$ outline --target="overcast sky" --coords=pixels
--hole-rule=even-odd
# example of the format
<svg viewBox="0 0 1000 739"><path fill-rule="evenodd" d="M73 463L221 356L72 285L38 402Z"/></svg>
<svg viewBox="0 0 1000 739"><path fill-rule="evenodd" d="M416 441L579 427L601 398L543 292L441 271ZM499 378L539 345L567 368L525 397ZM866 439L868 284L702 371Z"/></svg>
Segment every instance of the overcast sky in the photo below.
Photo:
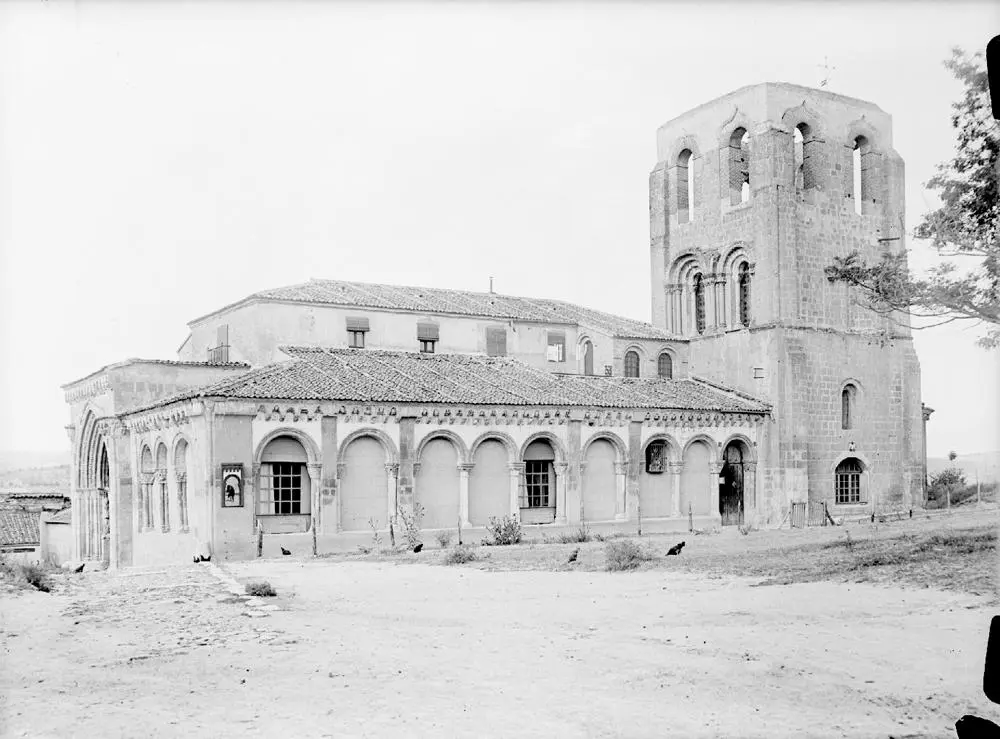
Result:
<svg viewBox="0 0 1000 739"><path fill-rule="evenodd" d="M62 2L50 1L0 3L0 289L3 357L0 381L0 449L67 449L68 410L59 386L124 357L175 358L189 320L257 290L319 277L485 290L492 274L499 293L564 299L640 319L650 318L647 177L655 162L655 129L671 117L743 85L773 80L818 87L828 59L831 91L871 100L893 115L895 147L906 161L909 227L935 201L920 187L954 148L949 106L961 89L941 64L953 45L979 49L1000 27L1000 10L987 3L748 4L586 3L439 4ZM917 334L925 402L937 410L927 429L930 455L1000 450L1000 353L974 347L977 330L952 326ZM927 250L910 240L913 263L927 264Z"/></svg>

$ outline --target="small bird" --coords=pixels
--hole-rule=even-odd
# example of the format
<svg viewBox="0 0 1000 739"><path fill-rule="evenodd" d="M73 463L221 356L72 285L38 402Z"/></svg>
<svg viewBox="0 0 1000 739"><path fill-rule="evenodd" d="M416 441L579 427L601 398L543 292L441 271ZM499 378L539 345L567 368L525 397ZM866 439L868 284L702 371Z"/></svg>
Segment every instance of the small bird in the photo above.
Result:
<svg viewBox="0 0 1000 739"><path fill-rule="evenodd" d="M283 555L287 556L292 554L291 551L283 547L280 547L282 554Z"/></svg>
<svg viewBox="0 0 1000 739"><path fill-rule="evenodd" d="M413 553L418 553L422 550L423 546L423 542L416 544L413 549Z"/></svg>
<svg viewBox="0 0 1000 739"><path fill-rule="evenodd" d="M683 541L677 544L672 547L667 551L667 555L679 555L687 542Z"/></svg>
<svg viewBox="0 0 1000 739"><path fill-rule="evenodd" d="M568 563L576 563L579 551L579 547L571 552L569 556Z"/></svg>
<svg viewBox="0 0 1000 739"><path fill-rule="evenodd" d="M84 563L73 569L73 573L77 574L83 572L85 565L85 563Z"/></svg>

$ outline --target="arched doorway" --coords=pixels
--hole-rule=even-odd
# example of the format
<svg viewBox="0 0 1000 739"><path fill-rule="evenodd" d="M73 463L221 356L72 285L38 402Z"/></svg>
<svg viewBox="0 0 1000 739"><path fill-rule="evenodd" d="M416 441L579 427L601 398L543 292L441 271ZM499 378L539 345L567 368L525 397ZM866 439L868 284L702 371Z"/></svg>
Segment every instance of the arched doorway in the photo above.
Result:
<svg viewBox="0 0 1000 739"><path fill-rule="evenodd" d="M719 484L719 509L722 525L743 525L744 521L745 499L745 474L746 470L744 450L741 442L733 441L726 446L723 456L723 464Z"/></svg>

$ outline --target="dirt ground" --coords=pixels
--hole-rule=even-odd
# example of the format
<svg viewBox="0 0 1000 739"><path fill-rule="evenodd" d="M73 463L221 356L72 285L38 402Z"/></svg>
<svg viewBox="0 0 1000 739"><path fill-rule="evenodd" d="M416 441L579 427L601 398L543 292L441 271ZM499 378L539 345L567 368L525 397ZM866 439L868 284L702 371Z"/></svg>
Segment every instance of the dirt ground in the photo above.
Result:
<svg viewBox="0 0 1000 739"><path fill-rule="evenodd" d="M1 603L0 734L5 737L299 737L785 737L948 737L958 716L971 712L1000 721L1000 712L982 695L982 669L989 619L999 610L988 595L847 579L778 584L763 571L755 577L729 575L713 558L750 562L779 556L783 546L820 545L845 535L843 530L695 536L680 563L619 574L599 570L601 543L582 544L579 571L563 563L573 544L491 549L486 560L460 566L442 567L440 550L388 560L292 557L243 563L57 577L54 593L5 593ZM233 594L251 579L267 579L279 597L246 599ZM922 520L895 525L896 533L953 525ZM653 548L670 546L672 539L652 540ZM528 563L549 561L554 565L534 570ZM702 558L705 571L687 570Z"/></svg>

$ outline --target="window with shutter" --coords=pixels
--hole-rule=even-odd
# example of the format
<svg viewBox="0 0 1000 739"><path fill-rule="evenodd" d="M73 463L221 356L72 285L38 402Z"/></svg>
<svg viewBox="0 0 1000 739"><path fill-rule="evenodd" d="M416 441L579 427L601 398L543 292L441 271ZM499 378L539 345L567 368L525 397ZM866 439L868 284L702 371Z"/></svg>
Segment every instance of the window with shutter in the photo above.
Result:
<svg viewBox="0 0 1000 739"><path fill-rule="evenodd" d="M487 352L488 356L506 356L506 329L501 327L489 327L486 334L487 344Z"/></svg>

